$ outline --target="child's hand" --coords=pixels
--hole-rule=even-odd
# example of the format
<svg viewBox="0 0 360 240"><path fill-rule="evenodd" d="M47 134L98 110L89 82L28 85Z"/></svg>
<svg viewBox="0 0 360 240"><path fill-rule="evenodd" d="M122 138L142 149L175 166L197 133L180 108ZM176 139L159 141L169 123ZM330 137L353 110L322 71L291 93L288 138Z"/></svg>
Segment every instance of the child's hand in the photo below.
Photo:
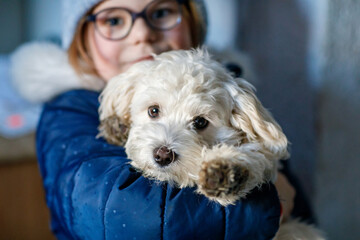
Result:
<svg viewBox="0 0 360 240"><path fill-rule="evenodd" d="M282 221L287 220L290 216L294 206L294 200L296 193L295 189L294 188L283 174L279 172L278 175L277 181L275 183L279 196L282 207Z"/></svg>

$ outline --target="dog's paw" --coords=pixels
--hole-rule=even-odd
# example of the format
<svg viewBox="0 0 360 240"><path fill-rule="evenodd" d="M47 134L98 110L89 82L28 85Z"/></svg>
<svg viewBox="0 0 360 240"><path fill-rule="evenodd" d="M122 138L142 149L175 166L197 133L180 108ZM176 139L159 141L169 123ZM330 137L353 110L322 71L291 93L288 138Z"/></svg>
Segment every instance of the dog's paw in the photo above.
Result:
<svg viewBox="0 0 360 240"><path fill-rule="evenodd" d="M129 123L126 122L117 116L116 115L112 115L112 116L106 118L100 122L100 126L98 127L99 133L96 137L102 137L106 139L108 143L117 145L124 146L127 140L129 132Z"/></svg>
<svg viewBox="0 0 360 240"><path fill-rule="evenodd" d="M202 168L199 174L199 180L198 184L200 192L211 199L219 202L224 205L230 204L241 197L241 191L244 187L249 177L249 171L242 165L238 163L234 163L226 160L214 160L203 163Z"/></svg>

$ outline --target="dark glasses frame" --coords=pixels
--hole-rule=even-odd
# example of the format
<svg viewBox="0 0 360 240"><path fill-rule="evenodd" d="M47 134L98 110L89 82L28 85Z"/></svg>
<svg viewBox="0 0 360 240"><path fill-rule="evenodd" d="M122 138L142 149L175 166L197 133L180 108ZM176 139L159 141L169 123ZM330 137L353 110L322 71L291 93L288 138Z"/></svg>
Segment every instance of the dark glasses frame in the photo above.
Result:
<svg viewBox="0 0 360 240"><path fill-rule="evenodd" d="M127 8L121 7L107 8L100 11L94 14L91 14L86 17L86 21L89 22L93 22L95 26L96 32L97 30L99 34L106 39L116 41L120 40L127 37L131 31L136 19L141 18L143 18L148 26L155 30L166 31L164 30L169 30L175 27L182 22L182 7L180 6L185 5L188 9L188 4L189 0L175 0L179 5L179 16L175 24L165 28L160 28L156 26L155 26L149 21L147 16L146 13L150 6L156 2L161 1L159 0L154 0L156 1L152 1L146 5L144 9L140 12L135 12ZM117 10L115 9L120 9L125 11L129 13L132 19L131 24L129 29L125 35L118 38L110 38L106 36L104 36L98 28L96 22L97 16L105 11L113 10Z"/></svg>

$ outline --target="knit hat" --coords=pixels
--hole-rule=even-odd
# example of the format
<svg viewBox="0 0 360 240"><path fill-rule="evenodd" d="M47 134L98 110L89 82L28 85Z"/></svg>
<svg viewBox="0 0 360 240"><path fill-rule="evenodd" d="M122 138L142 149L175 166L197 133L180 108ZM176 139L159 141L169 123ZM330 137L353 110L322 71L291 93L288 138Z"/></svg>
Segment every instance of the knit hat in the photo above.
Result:
<svg viewBox="0 0 360 240"><path fill-rule="evenodd" d="M62 24L63 22L62 31L62 46L64 49L68 49L71 43L78 23L82 16L94 6L103 0L62 0ZM203 18L203 19L207 26L207 14L204 2L203 0L193 0L196 4L198 11Z"/></svg>

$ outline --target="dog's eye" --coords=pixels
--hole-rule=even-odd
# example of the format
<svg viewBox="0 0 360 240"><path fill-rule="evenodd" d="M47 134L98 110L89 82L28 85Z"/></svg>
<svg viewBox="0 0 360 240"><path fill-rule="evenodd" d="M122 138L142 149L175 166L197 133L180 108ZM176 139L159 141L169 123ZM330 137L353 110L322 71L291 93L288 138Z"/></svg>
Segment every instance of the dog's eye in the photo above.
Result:
<svg viewBox="0 0 360 240"><path fill-rule="evenodd" d="M150 106L148 109L148 115L152 118L156 118L158 117L160 112L159 107L160 106L155 105L154 106Z"/></svg>
<svg viewBox="0 0 360 240"><path fill-rule="evenodd" d="M193 124L195 128L199 130L204 129L207 127L209 122L204 118L199 116L197 117L193 120Z"/></svg>

